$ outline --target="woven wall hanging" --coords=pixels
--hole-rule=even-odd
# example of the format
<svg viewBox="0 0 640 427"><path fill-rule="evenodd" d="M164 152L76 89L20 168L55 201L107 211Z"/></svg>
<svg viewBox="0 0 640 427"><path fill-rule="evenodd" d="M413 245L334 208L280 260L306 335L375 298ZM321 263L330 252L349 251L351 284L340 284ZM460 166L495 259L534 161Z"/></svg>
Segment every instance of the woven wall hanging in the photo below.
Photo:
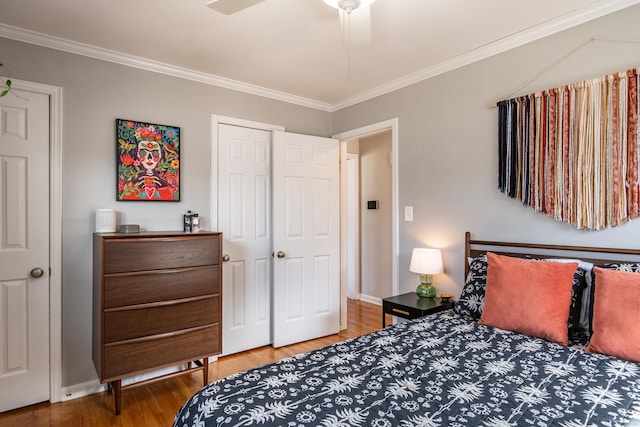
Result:
<svg viewBox="0 0 640 427"><path fill-rule="evenodd" d="M538 211L582 229L602 229L616 226L639 217L639 193L638 100L638 68L499 102L499 190Z"/></svg>

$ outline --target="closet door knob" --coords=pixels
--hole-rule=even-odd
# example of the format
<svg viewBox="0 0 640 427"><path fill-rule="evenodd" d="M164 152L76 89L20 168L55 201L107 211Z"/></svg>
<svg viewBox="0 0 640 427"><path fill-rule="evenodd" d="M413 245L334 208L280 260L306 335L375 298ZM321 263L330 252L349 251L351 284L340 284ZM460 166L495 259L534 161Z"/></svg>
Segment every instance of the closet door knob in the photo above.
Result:
<svg viewBox="0 0 640 427"><path fill-rule="evenodd" d="M33 268L30 272L30 275L34 278L39 278L43 276L44 275L44 271L42 268L36 267L37 268Z"/></svg>
<svg viewBox="0 0 640 427"><path fill-rule="evenodd" d="M277 257L280 258L285 258L286 254L282 251L278 251L277 253Z"/></svg>
<svg viewBox="0 0 640 427"><path fill-rule="evenodd" d="M224 262L226 262L230 261L230 256L228 254L224 254L222 258L223 263Z"/></svg>

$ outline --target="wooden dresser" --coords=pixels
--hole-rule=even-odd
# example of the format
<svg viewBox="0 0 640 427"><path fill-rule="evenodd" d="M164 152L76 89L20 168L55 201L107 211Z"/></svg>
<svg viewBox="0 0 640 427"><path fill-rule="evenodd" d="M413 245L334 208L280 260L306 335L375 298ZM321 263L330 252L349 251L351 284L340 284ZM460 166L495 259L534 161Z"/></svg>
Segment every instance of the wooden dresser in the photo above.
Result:
<svg viewBox="0 0 640 427"><path fill-rule="evenodd" d="M169 232L145 232L132 234L112 233L94 233L93 242L93 360L101 383L109 382L109 390L114 393L116 415L121 412L121 391L125 388L196 370L203 370L204 384L208 383L208 357L221 353L221 286L222 282L221 255L222 233L201 231L197 233ZM187 365L185 370L122 387L122 379L143 373L181 364Z"/></svg>

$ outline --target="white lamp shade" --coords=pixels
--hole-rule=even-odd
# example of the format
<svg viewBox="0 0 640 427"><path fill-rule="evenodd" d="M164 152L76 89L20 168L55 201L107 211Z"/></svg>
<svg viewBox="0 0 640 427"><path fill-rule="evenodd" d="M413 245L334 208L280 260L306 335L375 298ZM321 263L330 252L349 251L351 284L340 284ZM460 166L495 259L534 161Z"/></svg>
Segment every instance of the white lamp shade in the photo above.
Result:
<svg viewBox="0 0 640 427"><path fill-rule="evenodd" d="M441 251L437 249L423 248L414 248L412 254L410 265L410 271L415 273L424 274L440 274L444 272Z"/></svg>

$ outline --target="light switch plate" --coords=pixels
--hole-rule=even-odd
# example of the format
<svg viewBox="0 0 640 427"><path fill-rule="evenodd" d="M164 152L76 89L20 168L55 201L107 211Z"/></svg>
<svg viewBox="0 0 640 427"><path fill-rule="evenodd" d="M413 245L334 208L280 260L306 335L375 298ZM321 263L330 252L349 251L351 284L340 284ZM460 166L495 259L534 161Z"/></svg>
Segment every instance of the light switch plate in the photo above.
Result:
<svg viewBox="0 0 640 427"><path fill-rule="evenodd" d="M406 222L410 222L413 221L413 206L405 206L404 211L404 218Z"/></svg>

